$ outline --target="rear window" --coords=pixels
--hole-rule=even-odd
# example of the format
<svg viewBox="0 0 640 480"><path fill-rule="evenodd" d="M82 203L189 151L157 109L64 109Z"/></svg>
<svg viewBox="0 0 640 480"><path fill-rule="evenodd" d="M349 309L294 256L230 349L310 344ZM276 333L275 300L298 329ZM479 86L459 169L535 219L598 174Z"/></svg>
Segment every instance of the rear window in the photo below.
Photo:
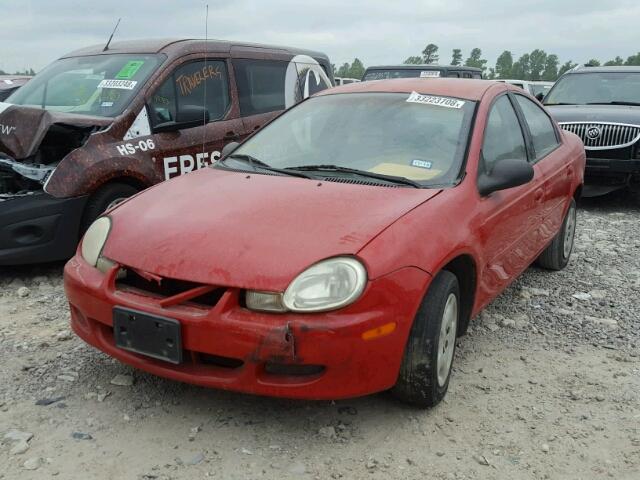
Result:
<svg viewBox="0 0 640 480"><path fill-rule="evenodd" d="M417 69L378 69L366 71L362 81L379 80L405 78L421 78L438 77L443 75L442 70L432 69L427 69L423 70Z"/></svg>

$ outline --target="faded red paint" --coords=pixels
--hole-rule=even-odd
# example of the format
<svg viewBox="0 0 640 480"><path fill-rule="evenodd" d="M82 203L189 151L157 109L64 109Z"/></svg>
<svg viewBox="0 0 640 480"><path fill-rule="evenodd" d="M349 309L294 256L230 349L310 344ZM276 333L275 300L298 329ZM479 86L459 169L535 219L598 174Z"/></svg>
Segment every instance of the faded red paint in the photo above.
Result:
<svg viewBox="0 0 640 480"><path fill-rule="evenodd" d="M534 179L527 184L481 197L477 188L478 162L488 109L497 95L516 88L484 81L408 79L347 85L320 95L362 91L416 92L479 100L463 179L457 187L435 190L348 185L295 178L213 170L206 170L154 188L112 211L112 231L103 255L123 265L165 277L228 287L222 298L213 308L200 310L186 305L162 309L149 297L119 290L114 285L115 268L107 277L85 263L79 254L65 267L65 287L71 306L73 328L84 340L120 360L157 375L206 386L268 395L315 399L350 397L388 389L396 382L405 345L415 314L433 276L453 259L465 254L476 266L475 290L470 315L474 315L508 286L541 253L558 230L573 196L583 183L584 151L578 137L562 132L562 145L534 167ZM336 311L312 314L270 314L251 312L241 305L242 289L283 291L297 274L319 260L338 255L356 255L366 266L369 280L363 296L352 305ZM185 350L242 359L243 367L227 370L192 362L176 366L117 349L113 344L111 312L115 304L177 319L182 323ZM265 363L274 359L295 364L325 365L324 373L306 378L265 374ZM398 326L388 335L368 341L361 338L364 332L386 325L392 319Z"/></svg>

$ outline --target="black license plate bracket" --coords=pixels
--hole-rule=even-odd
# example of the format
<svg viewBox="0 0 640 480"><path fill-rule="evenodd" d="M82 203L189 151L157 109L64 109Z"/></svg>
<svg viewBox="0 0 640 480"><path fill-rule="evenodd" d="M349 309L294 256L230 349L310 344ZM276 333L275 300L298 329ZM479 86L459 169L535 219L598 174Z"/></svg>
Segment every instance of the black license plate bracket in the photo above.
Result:
<svg viewBox="0 0 640 480"><path fill-rule="evenodd" d="M182 363L182 349L181 326L177 320L122 307L113 307L113 328L115 345L119 348L175 364Z"/></svg>

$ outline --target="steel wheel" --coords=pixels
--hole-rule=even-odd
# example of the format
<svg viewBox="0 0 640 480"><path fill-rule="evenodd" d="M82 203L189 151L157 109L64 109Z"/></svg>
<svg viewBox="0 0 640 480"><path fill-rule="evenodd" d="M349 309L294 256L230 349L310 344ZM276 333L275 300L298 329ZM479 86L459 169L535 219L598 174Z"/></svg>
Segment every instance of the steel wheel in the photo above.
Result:
<svg viewBox="0 0 640 480"><path fill-rule="evenodd" d="M576 208L574 204L572 204L567 214L564 236L563 249L563 256L566 260L571 254L574 242L576 225Z"/></svg>
<svg viewBox="0 0 640 480"><path fill-rule="evenodd" d="M448 297L445 306L442 319L438 345L437 368L437 377L439 386L444 386L448 378L453 359L457 328L458 314L458 303L455 295L452 292Z"/></svg>

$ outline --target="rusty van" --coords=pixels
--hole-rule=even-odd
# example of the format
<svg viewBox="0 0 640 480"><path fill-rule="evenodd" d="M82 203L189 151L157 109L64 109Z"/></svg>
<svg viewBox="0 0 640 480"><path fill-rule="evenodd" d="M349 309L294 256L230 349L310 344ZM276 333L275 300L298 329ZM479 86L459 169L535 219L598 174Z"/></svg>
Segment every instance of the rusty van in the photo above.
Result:
<svg viewBox="0 0 640 480"><path fill-rule="evenodd" d="M274 118L285 109L318 91L333 86L331 65L326 55L304 50L234 42L179 39L115 42L108 47L96 46L75 51L55 61L0 105L0 265L23 264L65 259L72 255L83 231L104 211L147 187L206 166L217 160L224 144L242 140Z"/></svg>

